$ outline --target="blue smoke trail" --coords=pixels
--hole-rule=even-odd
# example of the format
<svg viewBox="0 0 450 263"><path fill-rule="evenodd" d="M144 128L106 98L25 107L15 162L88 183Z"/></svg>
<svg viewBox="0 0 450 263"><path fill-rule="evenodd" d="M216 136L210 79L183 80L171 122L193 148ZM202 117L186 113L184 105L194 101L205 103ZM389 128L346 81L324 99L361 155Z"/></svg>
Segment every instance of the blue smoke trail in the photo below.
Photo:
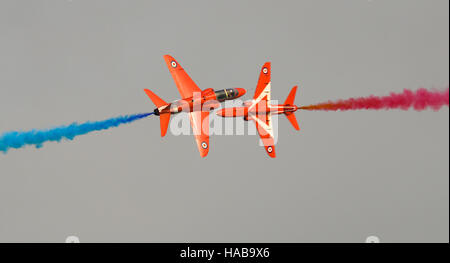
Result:
<svg viewBox="0 0 450 263"><path fill-rule="evenodd" d="M53 141L59 142L63 139L73 140L77 136L86 134L95 131L104 130L141 119L154 113L139 113L141 114L126 115L108 119L107 120L92 122L89 121L81 124L75 122L69 125L61 126L50 129L43 130L15 131L7 132L0 135L0 151L6 153L11 148L20 148L29 145L34 145L38 148L40 148L44 142Z"/></svg>

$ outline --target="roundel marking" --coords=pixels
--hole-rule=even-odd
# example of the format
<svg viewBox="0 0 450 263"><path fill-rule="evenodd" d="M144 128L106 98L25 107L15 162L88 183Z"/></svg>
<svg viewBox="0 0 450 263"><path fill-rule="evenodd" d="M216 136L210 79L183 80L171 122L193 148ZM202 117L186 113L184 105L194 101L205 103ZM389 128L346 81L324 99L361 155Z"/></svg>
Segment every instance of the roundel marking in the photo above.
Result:
<svg viewBox="0 0 450 263"><path fill-rule="evenodd" d="M171 64L172 67L175 68L177 67L177 65L176 61L172 61Z"/></svg>
<svg viewBox="0 0 450 263"><path fill-rule="evenodd" d="M268 146L270 147L267 147L267 151L270 153L272 153L273 149L272 146Z"/></svg>
<svg viewBox="0 0 450 263"><path fill-rule="evenodd" d="M267 74L268 72L268 70L265 66L262 71L263 71L264 74Z"/></svg>
<svg viewBox="0 0 450 263"><path fill-rule="evenodd" d="M203 142L202 141L201 146L203 149L207 149L208 148L208 144L205 142Z"/></svg>

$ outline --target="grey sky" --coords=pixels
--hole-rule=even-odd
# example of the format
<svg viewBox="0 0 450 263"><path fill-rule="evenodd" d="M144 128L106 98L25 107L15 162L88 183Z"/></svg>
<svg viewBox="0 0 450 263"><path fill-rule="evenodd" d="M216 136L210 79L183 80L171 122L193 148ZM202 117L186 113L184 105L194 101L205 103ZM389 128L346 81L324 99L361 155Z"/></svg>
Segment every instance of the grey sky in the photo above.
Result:
<svg viewBox="0 0 450 263"><path fill-rule="evenodd" d="M31 147L0 154L0 242L63 242L68 235L77 235L82 242L234 242L364 242L367 236L376 235L384 242L449 242L449 112L446 106L439 112L423 111L296 112L302 131L296 132L285 118L280 117L276 160L269 159L255 136L212 136L208 158L200 159L193 136L168 136L160 138L159 121L155 116L126 126L79 137L73 142L49 143L39 150ZM155 107L142 90L147 87L166 100L178 99L179 95L162 56L169 53L179 61L201 89L240 87L249 91L245 98L252 98L261 65L267 61L272 61L272 98L283 102L292 86L299 85L296 104L309 104L325 100L371 95L380 95L423 87L447 88L449 84L449 2L444 0L426 1L407 0L279 1L130 1L83 0L63 1L50 0L26 1L0 0L0 132L20 129L45 128L77 121L98 120L123 114L151 111Z"/></svg>

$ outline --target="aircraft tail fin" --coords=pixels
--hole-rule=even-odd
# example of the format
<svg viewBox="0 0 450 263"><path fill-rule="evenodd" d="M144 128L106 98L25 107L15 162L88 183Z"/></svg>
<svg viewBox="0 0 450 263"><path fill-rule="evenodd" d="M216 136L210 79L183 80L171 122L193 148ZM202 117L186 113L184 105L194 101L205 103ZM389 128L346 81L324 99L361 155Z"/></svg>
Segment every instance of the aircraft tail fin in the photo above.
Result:
<svg viewBox="0 0 450 263"><path fill-rule="evenodd" d="M160 118L160 121L161 137L163 137L166 135L170 121L170 115L171 115L170 111L164 110L165 109L169 106L168 103L163 100L151 91L147 89L143 89L155 105L158 108L154 110L157 116L158 114Z"/></svg>

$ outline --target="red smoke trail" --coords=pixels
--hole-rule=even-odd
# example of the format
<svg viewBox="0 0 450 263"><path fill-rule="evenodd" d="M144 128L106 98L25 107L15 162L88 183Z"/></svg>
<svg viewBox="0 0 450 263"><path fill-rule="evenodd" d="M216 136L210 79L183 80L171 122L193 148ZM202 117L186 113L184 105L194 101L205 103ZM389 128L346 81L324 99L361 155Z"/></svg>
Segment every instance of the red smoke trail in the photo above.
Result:
<svg viewBox="0 0 450 263"><path fill-rule="evenodd" d="M419 111L431 108L436 111L440 109L443 106L449 106L449 88L443 91L429 90L422 88L415 91L405 89L402 93L392 93L388 96L383 96L381 97L372 95L368 97L352 98L344 100L332 101L306 106L298 107L303 110L312 110L335 111L339 110L343 111L350 110L357 110L364 109L369 110L392 109L398 109L407 110L412 107L415 110Z"/></svg>

